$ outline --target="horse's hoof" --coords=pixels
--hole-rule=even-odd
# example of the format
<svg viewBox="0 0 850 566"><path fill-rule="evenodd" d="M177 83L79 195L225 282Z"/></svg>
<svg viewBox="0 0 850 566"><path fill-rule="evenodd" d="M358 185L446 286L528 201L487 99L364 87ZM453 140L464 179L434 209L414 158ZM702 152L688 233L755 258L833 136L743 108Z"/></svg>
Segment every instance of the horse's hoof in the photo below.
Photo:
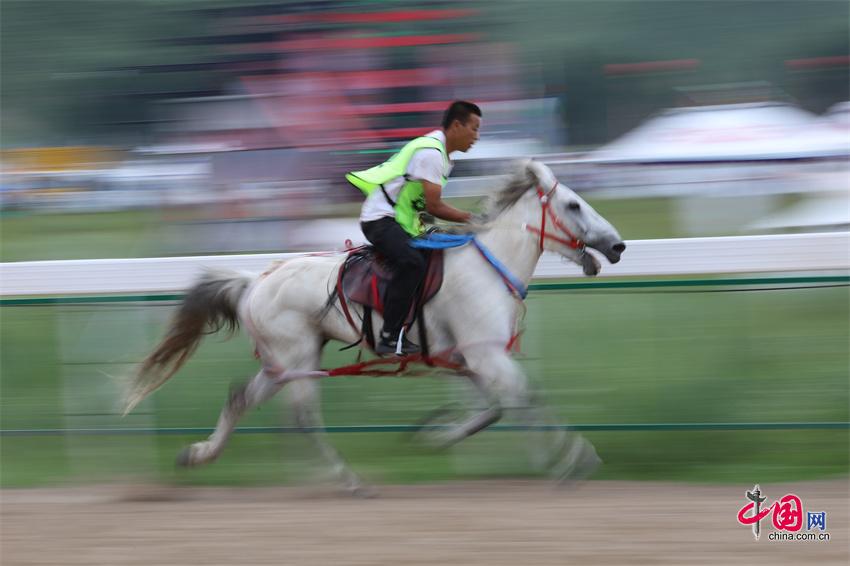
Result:
<svg viewBox="0 0 850 566"><path fill-rule="evenodd" d="M176 466L184 468L187 468L195 466L195 464L192 459L192 446L188 446L183 449L180 452L177 456L175 463Z"/></svg>
<svg viewBox="0 0 850 566"><path fill-rule="evenodd" d="M410 441L429 451L436 452L443 452L450 448L460 440L452 434L452 429L462 423L467 412L458 404L450 404L434 410L427 414L414 425L407 437Z"/></svg>
<svg viewBox="0 0 850 566"><path fill-rule="evenodd" d="M443 453L448 451L458 443L461 439L445 431L437 431L439 432L428 434L424 434L420 437L419 444L421 447L434 453Z"/></svg>
<svg viewBox="0 0 850 566"><path fill-rule="evenodd" d="M348 488L348 490L351 496L361 499L371 499L375 498L379 496L378 490L373 487L366 485L359 485Z"/></svg>
<svg viewBox="0 0 850 566"><path fill-rule="evenodd" d="M572 489L580 487L583 484L596 472L603 462L597 457L595 461L590 461L573 469L568 475L562 477L557 481L560 488Z"/></svg>
<svg viewBox="0 0 850 566"><path fill-rule="evenodd" d="M573 445L567 453L555 467L555 472L561 486L568 487L573 487L592 476L602 464L602 460L597 454L595 449L591 443L582 437L578 437L573 443Z"/></svg>
<svg viewBox="0 0 850 566"><path fill-rule="evenodd" d="M210 463L216 460L219 454L211 449L211 444L207 441L192 444L184 448L178 455L176 459L176 465L182 467L195 467Z"/></svg>

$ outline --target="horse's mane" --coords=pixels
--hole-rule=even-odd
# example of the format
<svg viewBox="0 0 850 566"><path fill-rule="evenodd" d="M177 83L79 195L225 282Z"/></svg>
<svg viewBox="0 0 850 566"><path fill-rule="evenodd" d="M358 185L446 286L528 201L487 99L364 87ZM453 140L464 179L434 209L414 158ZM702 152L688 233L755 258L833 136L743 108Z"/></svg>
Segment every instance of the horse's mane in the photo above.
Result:
<svg viewBox="0 0 850 566"><path fill-rule="evenodd" d="M475 223L479 229L490 223L503 211L515 203L532 187L539 181L531 165L529 160L525 160L513 166L513 172L503 178L502 187L488 197L483 208L483 213L477 218Z"/></svg>

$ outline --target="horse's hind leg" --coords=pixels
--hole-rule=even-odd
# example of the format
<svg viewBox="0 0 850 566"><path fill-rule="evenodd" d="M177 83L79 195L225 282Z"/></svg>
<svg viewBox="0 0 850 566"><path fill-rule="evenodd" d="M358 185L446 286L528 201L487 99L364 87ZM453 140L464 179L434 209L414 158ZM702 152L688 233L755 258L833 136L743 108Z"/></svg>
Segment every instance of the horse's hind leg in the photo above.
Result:
<svg viewBox="0 0 850 566"><path fill-rule="evenodd" d="M227 402L221 411L216 428L207 440L192 444L183 449L178 456L177 463L182 466L198 466L213 461L220 455L238 422L245 412L274 396L284 386L262 370L249 382L231 391ZM289 398L294 414L297 426L308 435L322 457L331 468L335 476L350 493L368 495L359 477L351 471L343 459L336 450L327 440L323 428L323 420L320 414L318 384L310 379L300 379L288 383Z"/></svg>
<svg viewBox="0 0 850 566"><path fill-rule="evenodd" d="M289 400L294 413L297 426L306 433L322 457L330 467L334 475L347 491L356 495L368 496L372 493L361 481L359 477L350 469L343 458L327 439L321 414L319 388L318 384L310 379L302 379L291 382L287 391Z"/></svg>
<svg viewBox="0 0 850 566"><path fill-rule="evenodd" d="M247 410L260 404L275 395L283 386L262 370L246 383L231 390L227 401L220 414L215 430L207 440L192 444L181 451L177 459L177 464L183 466L198 466L215 460L224 448L237 423Z"/></svg>

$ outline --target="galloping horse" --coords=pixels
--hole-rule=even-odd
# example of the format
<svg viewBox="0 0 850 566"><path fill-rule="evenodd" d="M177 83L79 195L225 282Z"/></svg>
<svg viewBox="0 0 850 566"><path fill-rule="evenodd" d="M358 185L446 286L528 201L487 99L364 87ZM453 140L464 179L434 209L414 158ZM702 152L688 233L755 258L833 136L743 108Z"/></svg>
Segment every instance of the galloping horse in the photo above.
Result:
<svg viewBox="0 0 850 566"><path fill-rule="evenodd" d="M428 346L434 352L452 352L452 359L458 361L458 373L469 379L486 403L486 408L438 434L438 442L445 447L470 436L500 419L505 407L534 407L524 373L508 352L521 304L516 295L523 296L543 250L550 250L582 266L586 275L596 275L601 264L586 248L592 248L615 264L626 247L616 229L574 192L557 181L551 171L538 161L526 160L490 202L488 210L474 228L476 244L445 250L443 287L423 309ZM263 276L229 271L207 271L187 293L164 339L142 363L129 387L126 413L171 377L194 351L205 333L242 324L254 338L263 367L251 380L232 392L219 417L215 431L207 440L187 446L177 459L179 464L193 466L210 462L220 454L240 418L249 409L265 401L287 386L298 426L313 433L309 434L339 480L354 494L364 489L359 478L325 438L319 402L318 380L321 349L331 339L353 344L362 338L340 309L326 308L345 257L335 256L303 256L288 260ZM573 434L573 442L556 448L568 461L567 469L582 461L594 467L599 461L592 444ZM419 340L418 329L411 328L411 339ZM354 304L350 308L362 317L363 310Z"/></svg>

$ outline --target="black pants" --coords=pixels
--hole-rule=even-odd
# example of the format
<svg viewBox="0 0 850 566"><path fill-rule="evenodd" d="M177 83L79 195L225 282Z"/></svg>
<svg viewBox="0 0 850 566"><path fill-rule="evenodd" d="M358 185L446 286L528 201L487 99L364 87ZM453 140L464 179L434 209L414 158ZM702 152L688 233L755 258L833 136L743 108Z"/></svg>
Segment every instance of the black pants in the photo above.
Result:
<svg viewBox="0 0 850 566"><path fill-rule="evenodd" d="M387 290L384 308L384 332L397 336L411 307L416 290L424 278L427 266L425 258L421 251L409 246L410 236L392 217L385 217L377 220L361 223L361 229L366 237L384 258L393 272L393 278Z"/></svg>

